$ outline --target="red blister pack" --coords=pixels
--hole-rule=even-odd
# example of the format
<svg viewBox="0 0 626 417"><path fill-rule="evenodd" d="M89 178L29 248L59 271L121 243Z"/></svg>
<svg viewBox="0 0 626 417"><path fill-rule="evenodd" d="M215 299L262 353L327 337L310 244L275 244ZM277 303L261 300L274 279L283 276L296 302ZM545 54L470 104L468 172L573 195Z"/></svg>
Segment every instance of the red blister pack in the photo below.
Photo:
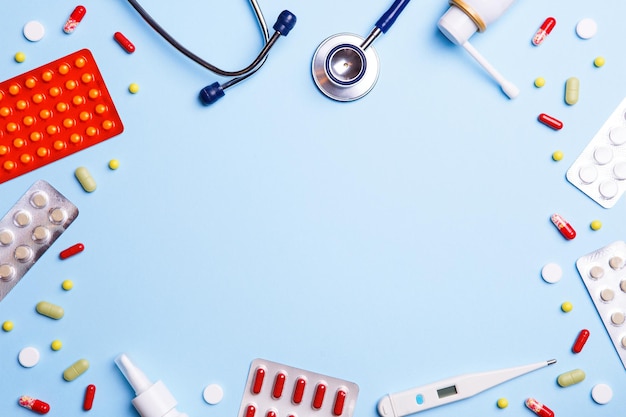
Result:
<svg viewBox="0 0 626 417"><path fill-rule="evenodd" d="M0 184L120 134L124 127L92 54L88 49L83 49L0 83Z"/></svg>

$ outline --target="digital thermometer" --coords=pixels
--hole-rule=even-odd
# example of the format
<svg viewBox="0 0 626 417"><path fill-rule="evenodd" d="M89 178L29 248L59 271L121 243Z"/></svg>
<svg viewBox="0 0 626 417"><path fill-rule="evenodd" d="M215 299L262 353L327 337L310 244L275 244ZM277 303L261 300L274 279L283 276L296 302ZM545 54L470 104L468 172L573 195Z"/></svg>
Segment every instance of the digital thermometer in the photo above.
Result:
<svg viewBox="0 0 626 417"><path fill-rule="evenodd" d="M465 374L423 386L392 394L388 394L378 402L378 412L381 417L401 417L470 397L495 386L517 377L552 364L556 363L555 359L528 365L480 373Z"/></svg>

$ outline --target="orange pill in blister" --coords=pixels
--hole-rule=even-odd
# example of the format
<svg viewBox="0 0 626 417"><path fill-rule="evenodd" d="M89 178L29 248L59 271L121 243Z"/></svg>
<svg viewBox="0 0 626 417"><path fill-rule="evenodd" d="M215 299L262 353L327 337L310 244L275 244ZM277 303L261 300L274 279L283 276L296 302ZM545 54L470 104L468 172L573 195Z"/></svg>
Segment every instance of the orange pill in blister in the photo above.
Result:
<svg viewBox="0 0 626 417"><path fill-rule="evenodd" d="M120 32L116 32L114 35L114 38L121 47L129 54L134 52L135 51L135 47L133 43L128 39Z"/></svg>

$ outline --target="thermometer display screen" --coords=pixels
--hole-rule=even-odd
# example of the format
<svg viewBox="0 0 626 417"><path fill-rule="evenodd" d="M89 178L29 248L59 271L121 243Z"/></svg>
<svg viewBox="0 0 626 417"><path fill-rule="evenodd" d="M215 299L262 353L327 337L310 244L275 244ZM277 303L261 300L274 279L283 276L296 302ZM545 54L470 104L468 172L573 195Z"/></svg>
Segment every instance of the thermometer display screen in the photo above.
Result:
<svg viewBox="0 0 626 417"><path fill-rule="evenodd" d="M454 395L458 393L455 385L437 390L438 397L441 399L444 398Z"/></svg>

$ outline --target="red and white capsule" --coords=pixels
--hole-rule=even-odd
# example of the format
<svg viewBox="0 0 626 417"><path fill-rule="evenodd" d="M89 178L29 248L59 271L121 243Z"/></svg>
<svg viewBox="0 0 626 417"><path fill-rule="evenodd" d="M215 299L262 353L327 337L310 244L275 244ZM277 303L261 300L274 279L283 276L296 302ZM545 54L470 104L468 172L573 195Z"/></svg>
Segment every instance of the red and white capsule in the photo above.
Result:
<svg viewBox="0 0 626 417"><path fill-rule="evenodd" d="M572 348L572 352L575 353L580 353L582 350L588 339L590 335L590 331L586 329L582 329L584 330L581 330Z"/></svg>
<svg viewBox="0 0 626 417"><path fill-rule="evenodd" d="M556 20L552 17L548 17L543 23L534 36L532 40L532 44L536 46L540 45L551 32L556 24Z"/></svg>
<svg viewBox="0 0 626 417"><path fill-rule="evenodd" d="M560 215L555 213L551 217L551 221L557 228L562 235L564 237L568 240L573 240L576 236L576 232L570 224Z"/></svg>
<svg viewBox="0 0 626 417"><path fill-rule="evenodd" d="M86 7L80 5L75 8L63 27L64 32L68 34L72 33L78 25L82 20L86 13Z"/></svg>
<svg viewBox="0 0 626 417"><path fill-rule="evenodd" d="M120 32L116 32L114 35L114 38L121 47L129 54L134 52L135 51L135 47L133 43Z"/></svg>
<svg viewBox="0 0 626 417"><path fill-rule="evenodd" d="M528 398L525 402L526 406L536 414L540 417L554 417L554 412L549 408L543 404L532 398Z"/></svg>
<svg viewBox="0 0 626 417"><path fill-rule="evenodd" d="M563 128L563 123L559 120L551 116L544 113L542 113L538 116L538 120L542 123L549 127L550 127L555 130L559 130Z"/></svg>
<svg viewBox="0 0 626 417"><path fill-rule="evenodd" d="M50 408L49 404L37 399L33 398L29 396L21 396L18 401L18 404L23 407L39 414L45 414L49 412Z"/></svg>

